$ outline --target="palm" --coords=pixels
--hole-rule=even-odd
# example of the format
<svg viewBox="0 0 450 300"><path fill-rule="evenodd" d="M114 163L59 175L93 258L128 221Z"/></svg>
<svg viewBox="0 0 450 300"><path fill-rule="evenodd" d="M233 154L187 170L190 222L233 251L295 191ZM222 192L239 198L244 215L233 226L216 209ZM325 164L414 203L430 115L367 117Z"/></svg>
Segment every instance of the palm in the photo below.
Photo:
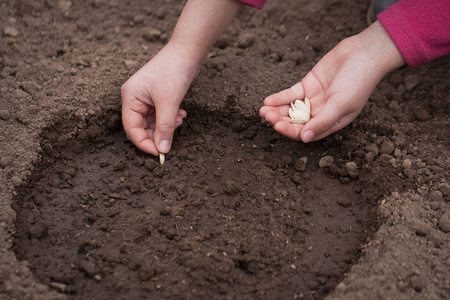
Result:
<svg viewBox="0 0 450 300"><path fill-rule="evenodd" d="M313 130L315 134L313 141L321 139L326 136L341 129L350 123L360 112L374 88L380 79L378 75L371 73L370 60L361 52L347 52L349 40L337 46L324 57L317 64L300 82L288 89L267 97L260 111L260 115L265 118L278 132L292 139L302 140L306 131ZM289 123L288 111L290 102L309 97L311 104L311 119L306 125L293 124ZM358 84L362 81L366 84Z"/></svg>

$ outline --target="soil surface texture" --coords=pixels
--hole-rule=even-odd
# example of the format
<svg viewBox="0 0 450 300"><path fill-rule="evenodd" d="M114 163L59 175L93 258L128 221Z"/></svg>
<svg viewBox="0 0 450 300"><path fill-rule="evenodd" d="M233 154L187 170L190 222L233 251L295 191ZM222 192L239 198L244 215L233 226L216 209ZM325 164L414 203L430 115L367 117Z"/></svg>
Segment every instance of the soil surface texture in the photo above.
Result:
<svg viewBox="0 0 450 300"><path fill-rule="evenodd" d="M182 126L176 130L172 149L161 166L158 158L142 153L127 140L120 122L120 86L167 43L185 1L165 0L107 1L19 0L0 2L0 299L446 299L450 298L450 119L450 56L417 68L402 67L384 78L357 119L348 127L316 143L304 144L284 138L257 115L264 97L297 83L338 42L367 28L365 16L370 1L316 0L270 0L262 11L245 7L214 46L181 105L189 113Z"/></svg>

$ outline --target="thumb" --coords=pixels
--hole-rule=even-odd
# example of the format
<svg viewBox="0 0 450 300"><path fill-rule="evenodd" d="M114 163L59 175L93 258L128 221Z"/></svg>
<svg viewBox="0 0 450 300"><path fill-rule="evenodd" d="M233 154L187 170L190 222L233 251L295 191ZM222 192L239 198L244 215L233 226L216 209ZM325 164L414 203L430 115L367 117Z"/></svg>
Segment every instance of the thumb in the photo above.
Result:
<svg viewBox="0 0 450 300"><path fill-rule="evenodd" d="M155 140L155 144L157 148L160 153L168 153L171 147L177 114L178 112L178 107L175 103L167 102L162 102L156 109L156 117Z"/></svg>
<svg viewBox="0 0 450 300"><path fill-rule="evenodd" d="M328 102L325 108L316 116L311 119L303 128L301 133L301 137L303 142L307 143L319 140L343 128L349 124L357 114L346 114L337 107Z"/></svg>

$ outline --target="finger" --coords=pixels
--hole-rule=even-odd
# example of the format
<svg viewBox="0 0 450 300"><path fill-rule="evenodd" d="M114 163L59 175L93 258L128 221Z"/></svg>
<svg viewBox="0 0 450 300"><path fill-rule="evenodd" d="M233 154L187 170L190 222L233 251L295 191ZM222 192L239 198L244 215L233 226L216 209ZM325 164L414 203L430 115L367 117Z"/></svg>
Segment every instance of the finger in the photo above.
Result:
<svg viewBox="0 0 450 300"><path fill-rule="evenodd" d="M179 113L179 109L177 104L173 102L166 101L161 103L156 109L156 118L155 139L155 143L157 148L160 153L168 153L170 149L172 142L173 137L173 133L176 127L176 120Z"/></svg>
<svg viewBox="0 0 450 300"><path fill-rule="evenodd" d="M185 111L181 109L180 109L176 118L175 123L175 127L177 128L182 125L183 121L183 120L187 115L186 111Z"/></svg>
<svg viewBox="0 0 450 300"><path fill-rule="evenodd" d="M290 118L281 115L276 113L276 112L271 111L266 114L266 120L272 125L274 129L283 135L289 138L296 140L300 140L300 134L304 125L296 124L291 124L289 121Z"/></svg>
<svg viewBox="0 0 450 300"><path fill-rule="evenodd" d="M132 128L126 131L126 133L128 138L137 148L146 153L148 153L156 156L160 154L156 147L152 139L151 138L151 134L148 133L145 129L141 128Z"/></svg>
<svg viewBox="0 0 450 300"><path fill-rule="evenodd" d="M273 112L282 116L287 116L289 107L288 105L283 105L281 106L264 106L260 108L259 113L261 117L265 117L267 113L272 112Z"/></svg>
<svg viewBox="0 0 450 300"><path fill-rule="evenodd" d="M177 117L181 117L183 119L187 116L187 112L183 109L179 109L178 112Z"/></svg>
<svg viewBox="0 0 450 300"><path fill-rule="evenodd" d="M341 129L347 125L357 116L357 112L351 112L351 113L343 111L336 104L329 100L322 110L306 124L302 130L301 135L302 139L305 143L318 140Z"/></svg>
<svg viewBox="0 0 450 300"><path fill-rule="evenodd" d="M158 155L158 152L154 144L146 130L143 128L143 124L145 121L141 113L133 110L129 107L129 102L124 101L122 109L122 120L124 129L127 136L130 141L134 144L141 150L149 154Z"/></svg>
<svg viewBox="0 0 450 300"><path fill-rule="evenodd" d="M146 129L145 130L147 134L149 139L153 141L154 141L154 129L148 128Z"/></svg>
<svg viewBox="0 0 450 300"><path fill-rule="evenodd" d="M320 140L340 130L345 127L349 124L355 119L358 114L359 113L351 113L341 118L334 123L329 129L322 132L318 131L315 132L315 133L307 128L304 128L301 135L302 139L305 143Z"/></svg>
<svg viewBox="0 0 450 300"><path fill-rule="evenodd" d="M304 89L302 83L300 82L289 88L272 95L268 96L264 101L264 105L269 106L277 106L289 104L297 99L302 99L305 97L304 93Z"/></svg>

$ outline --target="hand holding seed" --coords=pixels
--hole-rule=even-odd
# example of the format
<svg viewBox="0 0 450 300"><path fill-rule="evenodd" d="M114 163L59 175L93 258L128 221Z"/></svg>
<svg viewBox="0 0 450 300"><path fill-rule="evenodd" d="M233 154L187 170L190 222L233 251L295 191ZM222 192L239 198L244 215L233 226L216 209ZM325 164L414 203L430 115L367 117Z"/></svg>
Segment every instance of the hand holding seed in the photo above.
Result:
<svg viewBox="0 0 450 300"><path fill-rule="evenodd" d="M186 66L186 60L177 47L166 46L154 57L137 72L121 88L122 100L122 118L124 129L131 142L144 152L157 156L161 153L167 153L170 149L174 130L182 124L187 112L179 107L186 92L196 73L190 66Z"/></svg>
<svg viewBox="0 0 450 300"><path fill-rule="evenodd" d="M384 75L394 68L399 67L405 63L400 53L381 24L377 22L361 33L344 40L323 57L301 81L289 88L268 96L260 110L260 116L266 119L275 130L289 138L307 143L319 140L343 128L352 122L361 111L375 87ZM304 99L305 95L309 97L311 117L305 125L293 124L289 121L293 116L296 106L295 99ZM293 110L289 118L289 107ZM367 45L377 45L372 48ZM384 51L380 52L379 45Z"/></svg>

